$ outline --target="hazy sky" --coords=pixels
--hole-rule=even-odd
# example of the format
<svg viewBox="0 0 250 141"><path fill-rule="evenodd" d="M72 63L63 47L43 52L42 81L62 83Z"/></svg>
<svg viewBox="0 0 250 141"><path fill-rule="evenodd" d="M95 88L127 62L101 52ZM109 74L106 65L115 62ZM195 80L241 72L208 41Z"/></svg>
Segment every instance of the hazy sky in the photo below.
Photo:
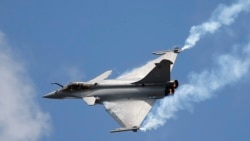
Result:
<svg viewBox="0 0 250 141"><path fill-rule="evenodd" d="M89 140L156 140L163 141L167 140L176 141L187 140L198 141L225 140L230 141L250 139L250 97L249 93L250 75L250 27L250 12L248 7L236 16L229 12L237 13L237 7L232 11L224 11L222 16L218 16L220 9L238 2L233 0L208 1L191 0L186 2L180 1L144 1L140 0L130 1L87 1L83 0L69 1L44 0L39 2L30 0L16 1L8 1L0 0L0 132L0 140L19 141L41 141L72 140L76 141ZM73 81L88 81L106 70L113 69L111 79L142 65L156 57L150 53L155 51L171 49L175 46L183 47L194 26L199 27L202 23L215 20L223 23L212 32L207 30L202 31L200 39L193 48L183 51L178 57L172 73L172 78L179 80L181 87L176 93L177 101L166 98L155 105L153 113L157 112L159 105L165 106L161 112L168 112L163 124L156 129L145 132L140 131L136 133L130 132L112 134L108 131L120 127L105 110L102 106L89 107L81 100L53 100L40 98L45 94L56 89L50 82L58 82L64 84ZM222 22L223 17L231 14L234 21L229 24ZM249 0L243 0L239 2L249 2Z"/></svg>

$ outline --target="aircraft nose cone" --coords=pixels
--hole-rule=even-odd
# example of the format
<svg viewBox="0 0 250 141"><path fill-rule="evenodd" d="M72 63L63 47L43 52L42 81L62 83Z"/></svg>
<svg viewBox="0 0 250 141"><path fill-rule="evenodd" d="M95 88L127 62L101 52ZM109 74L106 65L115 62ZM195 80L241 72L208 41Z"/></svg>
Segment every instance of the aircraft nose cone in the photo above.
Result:
<svg viewBox="0 0 250 141"><path fill-rule="evenodd" d="M50 92L52 93L49 93L43 96L43 98L52 98L53 99L57 98L57 94L54 92Z"/></svg>

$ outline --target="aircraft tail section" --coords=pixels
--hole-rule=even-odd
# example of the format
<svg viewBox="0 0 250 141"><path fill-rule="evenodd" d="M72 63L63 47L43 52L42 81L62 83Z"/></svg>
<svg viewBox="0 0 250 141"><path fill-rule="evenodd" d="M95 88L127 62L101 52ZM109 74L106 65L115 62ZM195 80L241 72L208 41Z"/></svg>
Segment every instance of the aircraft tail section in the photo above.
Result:
<svg viewBox="0 0 250 141"><path fill-rule="evenodd" d="M134 84L138 84L157 83L165 83L171 79L170 77L170 73L177 57L178 53L179 53L183 50L179 48L175 48L174 50L165 51L161 51L153 52L153 54L160 55L162 55L161 56L145 65L145 69L147 69L149 70L147 74L145 74L139 81L132 83Z"/></svg>
<svg viewBox="0 0 250 141"><path fill-rule="evenodd" d="M159 55L159 57L155 59L150 61L146 64L138 68L137 68L130 72L119 77L117 78L119 79L128 80L132 80L137 79L138 81L146 77L156 66L155 64L161 64L161 61L164 60L168 60L173 63L170 66L170 72L172 69L178 54L179 53L182 51L180 48L176 48L172 50L162 51L153 52L153 54L158 55Z"/></svg>
<svg viewBox="0 0 250 141"><path fill-rule="evenodd" d="M163 60L159 63L155 63L155 65L154 69L150 72L142 79L136 82L133 83L135 84L143 84L160 83L164 83L168 81L170 81L170 70L171 64L174 64L169 60Z"/></svg>

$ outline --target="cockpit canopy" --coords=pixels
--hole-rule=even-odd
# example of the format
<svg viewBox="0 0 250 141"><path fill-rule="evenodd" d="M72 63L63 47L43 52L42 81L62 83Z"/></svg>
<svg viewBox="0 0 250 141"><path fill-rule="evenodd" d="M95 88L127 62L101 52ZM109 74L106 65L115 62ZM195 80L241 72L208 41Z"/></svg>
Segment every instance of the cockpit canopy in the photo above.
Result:
<svg viewBox="0 0 250 141"><path fill-rule="evenodd" d="M84 90L89 89L94 85L89 83L83 82L72 82L70 83L61 89L63 91L73 91Z"/></svg>

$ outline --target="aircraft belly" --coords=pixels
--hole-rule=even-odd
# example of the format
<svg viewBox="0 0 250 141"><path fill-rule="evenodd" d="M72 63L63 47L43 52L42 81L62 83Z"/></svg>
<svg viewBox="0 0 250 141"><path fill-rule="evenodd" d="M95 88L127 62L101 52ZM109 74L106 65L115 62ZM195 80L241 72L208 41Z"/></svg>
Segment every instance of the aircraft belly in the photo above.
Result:
<svg viewBox="0 0 250 141"><path fill-rule="evenodd" d="M165 95L164 88L160 87L152 87L154 88L147 87L149 88L141 87L136 87L134 88L117 88L99 89L94 91L91 95L102 98L117 98L124 97L128 98L133 97L163 97Z"/></svg>

